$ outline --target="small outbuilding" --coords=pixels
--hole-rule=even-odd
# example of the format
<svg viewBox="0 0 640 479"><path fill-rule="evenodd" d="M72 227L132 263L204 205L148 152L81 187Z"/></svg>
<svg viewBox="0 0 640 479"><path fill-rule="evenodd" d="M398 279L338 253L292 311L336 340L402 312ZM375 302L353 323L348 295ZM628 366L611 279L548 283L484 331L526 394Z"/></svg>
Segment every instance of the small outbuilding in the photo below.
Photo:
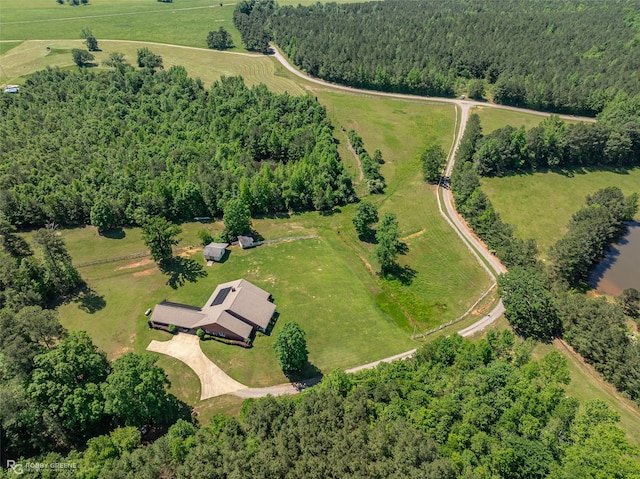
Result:
<svg viewBox="0 0 640 479"><path fill-rule="evenodd" d="M227 243L217 243L213 242L204 247L204 256L206 261L214 261L219 262L225 254L226 248L230 245Z"/></svg>
<svg viewBox="0 0 640 479"><path fill-rule="evenodd" d="M250 248L254 246L254 240L252 236L248 235L241 235L243 236L238 236L238 242L241 248L244 249Z"/></svg>

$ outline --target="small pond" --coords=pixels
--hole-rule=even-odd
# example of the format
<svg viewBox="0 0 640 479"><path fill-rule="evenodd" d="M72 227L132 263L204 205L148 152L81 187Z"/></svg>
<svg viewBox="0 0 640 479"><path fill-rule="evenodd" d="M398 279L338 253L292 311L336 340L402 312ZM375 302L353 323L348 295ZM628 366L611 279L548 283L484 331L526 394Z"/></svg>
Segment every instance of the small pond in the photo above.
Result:
<svg viewBox="0 0 640 479"><path fill-rule="evenodd" d="M628 232L615 244L611 246L606 250L604 259L593 269L589 282L599 293L618 296L625 288L634 288L640 290L640 222L629 223Z"/></svg>

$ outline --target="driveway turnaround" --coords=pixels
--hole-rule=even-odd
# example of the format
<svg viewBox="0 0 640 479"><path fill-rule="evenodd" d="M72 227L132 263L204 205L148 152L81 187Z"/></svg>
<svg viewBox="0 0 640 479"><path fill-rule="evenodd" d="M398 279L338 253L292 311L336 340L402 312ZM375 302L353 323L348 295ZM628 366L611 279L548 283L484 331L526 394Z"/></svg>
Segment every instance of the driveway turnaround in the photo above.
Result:
<svg viewBox="0 0 640 479"><path fill-rule="evenodd" d="M191 368L199 377L201 385L201 400L236 392L247 388L248 387L234 380L225 373L208 358L202 351L200 347L200 341L198 337L194 335L178 333L170 341L162 341L152 340L146 350L156 352L170 356L181 361Z"/></svg>

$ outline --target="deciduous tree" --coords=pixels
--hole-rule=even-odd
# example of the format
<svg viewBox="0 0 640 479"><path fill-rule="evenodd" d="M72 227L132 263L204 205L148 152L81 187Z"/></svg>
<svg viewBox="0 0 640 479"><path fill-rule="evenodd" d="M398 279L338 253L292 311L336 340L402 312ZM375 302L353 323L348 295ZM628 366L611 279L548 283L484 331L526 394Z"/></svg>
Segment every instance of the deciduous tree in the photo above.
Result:
<svg viewBox="0 0 640 479"><path fill-rule="evenodd" d="M162 424L169 415L168 409L171 405L166 389L171 385L163 369L156 365L157 358L151 355L140 355L132 353L127 353L112 363L112 371L102 386L102 392L104 396L104 407L106 412L114 417L117 424L123 426L142 426L148 424Z"/></svg>
<svg viewBox="0 0 640 479"><path fill-rule="evenodd" d="M233 241L237 239L237 236L251 233L251 216L249 206L239 198L228 200L224 209L223 220L225 227L224 226L223 237L228 241Z"/></svg>
<svg viewBox="0 0 640 479"><path fill-rule="evenodd" d="M446 153L439 144L434 144L425 149L421 155L422 171L424 180L433 184L438 183L441 177L443 169L446 163Z"/></svg>
<svg viewBox="0 0 640 479"><path fill-rule="evenodd" d="M366 201L362 201L356 205L355 213L352 219L355 229L359 237L364 238L371 236L372 233L371 226L379 220L377 207L373 203Z"/></svg>
<svg viewBox="0 0 640 479"><path fill-rule="evenodd" d="M274 342L273 349L279 364L283 371L288 372L301 371L308 362L308 354L305 333L297 322L286 322L278 333Z"/></svg>
<svg viewBox="0 0 640 479"><path fill-rule="evenodd" d="M399 240L400 234L399 225L395 213L385 213L376 231L376 237L377 243L374 251L376 258L380 264L382 272L386 272L395 265L397 256L403 253L407 246Z"/></svg>
<svg viewBox="0 0 640 479"><path fill-rule="evenodd" d="M104 419L103 397L99 387L109 373L109 364L104 353L98 350L84 330L71 333L54 348L36 357L34 361L35 368L27 387L28 396L47 419L49 429L48 433L53 435L66 444L79 445L84 438L93 432L96 425Z"/></svg>
<svg viewBox="0 0 640 479"><path fill-rule="evenodd" d="M94 59L94 55L87 51L80 49L72 49L72 55L74 63L78 66L83 67L91 63Z"/></svg>
<svg viewBox="0 0 640 479"><path fill-rule="evenodd" d="M153 53L149 48L145 47L137 50L137 63L140 68L148 68L152 70L159 69L163 69L163 61L161 56Z"/></svg>
<svg viewBox="0 0 640 479"><path fill-rule="evenodd" d="M84 40L84 42L87 47L88 51L92 52L95 51L99 51L98 43L96 38L88 28L83 28L81 32L81 36Z"/></svg>
<svg viewBox="0 0 640 479"><path fill-rule="evenodd" d="M622 293L617 299L618 302L621 306L625 314L633 318L638 318L640 311L640 291L634 288L626 288Z"/></svg>
<svg viewBox="0 0 640 479"><path fill-rule="evenodd" d="M99 233L113 228L117 225L112 203L101 197L96 201L91 209L90 218L91 224L97 228Z"/></svg>
<svg viewBox="0 0 640 479"><path fill-rule="evenodd" d="M498 279L499 293L505 306L505 316L516 331L524 336L531 336L537 339L548 340L560 332L560 324L554 306L554 300L551 290L551 285L544 272L537 268L514 267L506 273L500 275Z"/></svg>
<svg viewBox="0 0 640 479"><path fill-rule="evenodd" d="M224 27L220 26L217 31L213 30L208 33L207 40L207 44L210 49L223 50L228 49L233 47L233 43L231 35Z"/></svg>
<svg viewBox="0 0 640 479"><path fill-rule="evenodd" d="M151 252L152 259L159 263L163 262L171 258L173 254L172 247L178 244L179 240L177 236L182 233L182 229L177 225L173 224L163 217L157 217L149 219L142 229L143 231L142 236L145 243Z"/></svg>

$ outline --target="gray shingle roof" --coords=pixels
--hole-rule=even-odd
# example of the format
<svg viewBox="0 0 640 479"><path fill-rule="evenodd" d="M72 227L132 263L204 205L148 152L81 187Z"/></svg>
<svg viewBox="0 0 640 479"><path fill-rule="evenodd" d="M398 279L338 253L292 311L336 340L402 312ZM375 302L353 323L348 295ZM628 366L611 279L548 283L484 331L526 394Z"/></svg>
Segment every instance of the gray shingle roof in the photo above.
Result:
<svg viewBox="0 0 640 479"><path fill-rule="evenodd" d="M270 294L245 280L241 279L218 285L204 306L200 308L164 301L156 306L151 317L151 321L164 324L172 324L178 327L195 329L215 323L247 339L254 327L266 329L276 309L276 305L269 301Z"/></svg>

